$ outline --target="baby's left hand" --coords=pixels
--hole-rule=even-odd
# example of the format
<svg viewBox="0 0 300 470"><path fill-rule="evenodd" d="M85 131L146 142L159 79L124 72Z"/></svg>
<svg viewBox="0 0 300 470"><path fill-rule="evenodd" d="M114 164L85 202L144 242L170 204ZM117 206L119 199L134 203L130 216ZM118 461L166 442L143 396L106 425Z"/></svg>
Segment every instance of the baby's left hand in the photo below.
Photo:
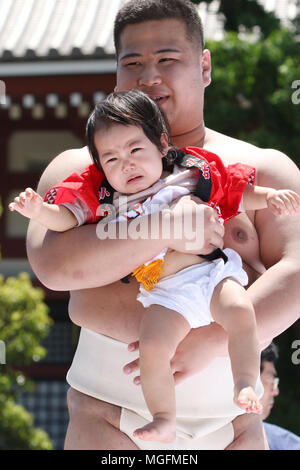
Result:
<svg viewBox="0 0 300 470"><path fill-rule="evenodd" d="M300 196L292 190L273 190L268 193L266 198L268 207L274 215L279 216L285 214L293 215L299 210L300 206Z"/></svg>

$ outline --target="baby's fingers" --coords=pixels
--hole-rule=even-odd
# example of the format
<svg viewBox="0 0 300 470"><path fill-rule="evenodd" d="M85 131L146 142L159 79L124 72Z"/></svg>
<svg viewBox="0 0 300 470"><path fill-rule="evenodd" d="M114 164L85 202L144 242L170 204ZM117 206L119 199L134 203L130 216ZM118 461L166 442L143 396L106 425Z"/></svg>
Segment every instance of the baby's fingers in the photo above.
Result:
<svg viewBox="0 0 300 470"><path fill-rule="evenodd" d="M281 198L282 197L277 196L275 197L273 197L269 202L269 207L273 213L274 215L278 216L283 215L286 211L285 204Z"/></svg>
<svg viewBox="0 0 300 470"><path fill-rule="evenodd" d="M16 207L17 209L17 207L22 208L24 207L24 200L21 192L20 195L14 198L14 200Z"/></svg>
<svg viewBox="0 0 300 470"><path fill-rule="evenodd" d="M284 211L286 214L293 215L296 213L299 207L299 204L297 199L298 195L295 193L291 191L286 191L285 193L280 196L284 205Z"/></svg>
<svg viewBox="0 0 300 470"><path fill-rule="evenodd" d="M25 203L31 201L34 196L36 193L30 188L26 188L26 190L25 191L20 193L19 197L20 197L21 202Z"/></svg>
<svg viewBox="0 0 300 470"><path fill-rule="evenodd" d="M32 198L36 193L35 192L32 188L26 188L25 191L25 195L26 199L31 200Z"/></svg>
<svg viewBox="0 0 300 470"><path fill-rule="evenodd" d="M285 200L284 198L285 212L286 214L293 215L295 214L296 210L293 205L292 200L292 199L288 197L290 196L286 196Z"/></svg>
<svg viewBox="0 0 300 470"><path fill-rule="evenodd" d="M298 209L298 204L300 200L297 194L292 191L288 190L280 190L270 199L271 206L276 207L273 211L276 215L280 215L285 214L294 215Z"/></svg>
<svg viewBox="0 0 300 470"><path fill-rule="evenodd" d="M18 210L22 210L27 202L31 201L34 196L36 193L30 188L26 188L26 190L22 192L17 196L14 198L14 202L11 202L8 206L9 210L11 211Z"/></svg>
<svg viewBox="0 0 300 470"><path fill-rule="evenodd" d="M278 190L269 200L272 211L276 215L286 214L293 215L299 210L300 206L300 196L295 192L291 190ZM273 209L275 205L276 209Z"/></svg>
<svg viewBox="0 0 300 470"><path fill-rule="evenodd" d="M292 191L290 191L287 193L287 197L288 197L293 208L294 213L295 213L299 210L300 206L300 196L296 193Z"/></svg>
<svg viewBox="0 0 300 470"><path fill-rule="evenodd" d="M19 211L23 209L24 207L24 203L21 199L20 196L18 196L14 198L14 202L10 203L8 206L9 210L12 211Z"/></svg>
<svg viewBox="0 0 300 470"><path fill-rule="evenodd" d="M9 204L8 207L10 211L12 211L16 210L16 204L13 202Z"/></svg>
<svg viewBox="0 0 300 470"><path fill-rule="evenodd" d="M25 192L26 191L22 192L21 192L19 196L19 199L22 204L23 204L25 203L27 199L27 196Z"/></svg>

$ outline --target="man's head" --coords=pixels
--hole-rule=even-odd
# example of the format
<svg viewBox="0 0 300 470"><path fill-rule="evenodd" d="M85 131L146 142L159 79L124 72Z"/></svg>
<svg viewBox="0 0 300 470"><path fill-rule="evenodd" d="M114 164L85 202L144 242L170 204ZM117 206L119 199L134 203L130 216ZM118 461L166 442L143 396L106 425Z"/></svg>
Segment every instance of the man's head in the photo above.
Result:
<svg viewBox="0 0 300 470"><path fill-rule="evenodd" d="M145 21L151 21L169 19L175 19L180 21L185 25L186 37L199 51L203 50L204 46L203 27L196 6L189 0L131 0L123 6L116 16L114 27L114 40L117 58L120 50L120 36L123 30L127 25L141 23Z"/></svg>
<svg viewBox="0 0 300 470"><path fill-rule="evenodd" d="M266 349L262 351L261 356L261 360L260 373L261 380L264 387L264 394L261 400L263 406L263 410L262 419L266 419L270 414L274 403L274 397L278 396L279 393L277 373L275 368L275 364L278 358L278 350L275 344L271 343Z"/></svg>
<svg viewBox="0 0 300 470"><path fill-rule="evenodd" d="M199 145L204 132L203 113L203 101L204 89L210 82L210 56L209 51L203 49L203 39L201 22L196 7L188 0L131 0L121 9L116 18L115 25L115 39L118 57L117 80L116 91L123 91L134 89L138 89L146 93L156 101L167 117L171 128L171 134L173 143L178 146L193 145Z"/></svg>

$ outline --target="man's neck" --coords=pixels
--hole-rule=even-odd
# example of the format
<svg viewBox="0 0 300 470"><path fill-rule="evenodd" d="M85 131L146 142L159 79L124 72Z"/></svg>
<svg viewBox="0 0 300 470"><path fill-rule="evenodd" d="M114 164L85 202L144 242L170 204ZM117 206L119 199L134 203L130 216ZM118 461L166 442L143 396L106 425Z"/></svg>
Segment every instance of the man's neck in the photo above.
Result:
<svg viewBox="0 0 300 470"><path fill-rule="evenodd" d="M206 130L204 124L202 124L202 125L190 131L180 135L172 136L171 135L171 140L172 144L176 146L178 148L182 148L188 146L194 146L202 148L204 147L206 136Z"/></svg>

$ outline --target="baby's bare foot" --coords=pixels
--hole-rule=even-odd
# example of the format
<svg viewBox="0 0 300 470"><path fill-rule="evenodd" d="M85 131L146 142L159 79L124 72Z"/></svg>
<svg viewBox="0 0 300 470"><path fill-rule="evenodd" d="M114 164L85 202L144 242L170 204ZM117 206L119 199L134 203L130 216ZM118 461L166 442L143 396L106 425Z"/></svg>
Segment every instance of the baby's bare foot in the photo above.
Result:
<svg viewBox="0 0 300 470"><path fill-rule="evenodd" d="M155 417L154 415L153 421L145 426L134 431L133 435L138 438L146 441L150 441L171 442L175 440L176 436L175 425L175 421L161 417Z"/></svg>
<svg viewBox="0 0 300 470"><path fill-rule="evenodd" d="M252 413L261 414L263 409L262 405L259 400L253 388L249 386L241 389L242 390L236 391L234 398L234 401L240 408L244 410L248 413Z"/></svg>

